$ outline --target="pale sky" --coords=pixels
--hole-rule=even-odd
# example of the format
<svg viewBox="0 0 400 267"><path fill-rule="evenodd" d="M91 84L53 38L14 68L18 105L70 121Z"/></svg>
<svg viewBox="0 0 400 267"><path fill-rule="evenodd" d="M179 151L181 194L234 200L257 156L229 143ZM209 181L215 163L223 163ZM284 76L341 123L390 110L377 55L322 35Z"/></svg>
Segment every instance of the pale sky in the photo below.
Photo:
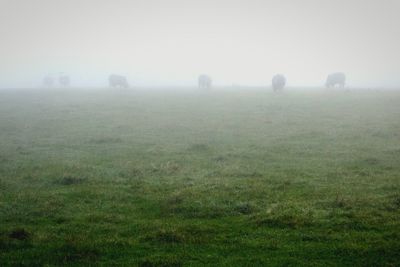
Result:
<svg viewBox="0 0 400 267"><path fill-rule="evenodd" d="M400 87L400 0L171 0L0 0L0 87L11 87L40 86L43 77L48 74L68 73L75 86L107 86L107 76L112 73L127 75L131 84L139 86L195 86L199 73L209 74L217 85L239 84L261 86L270 84L272 74L284 73L290 86L316 86L323 85L327 75L332 72L340 71L346 73L349 86L360 87L383 86Z"/></svg>

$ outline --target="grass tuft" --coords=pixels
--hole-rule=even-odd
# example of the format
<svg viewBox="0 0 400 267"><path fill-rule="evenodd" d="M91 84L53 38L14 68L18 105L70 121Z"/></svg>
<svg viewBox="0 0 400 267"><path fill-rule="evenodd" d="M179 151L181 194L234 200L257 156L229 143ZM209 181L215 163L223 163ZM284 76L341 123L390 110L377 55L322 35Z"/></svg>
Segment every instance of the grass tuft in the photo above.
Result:
<svg viewBox="0 0 400 267"><path fill-rule="evenodd" d="M240 202L242 203L238 203L234 208L235 211L241 214L248 215L254 212L255 211L255 207L250 203L246 202Z"/></svg>
<svg viewBox="0 0 400 267"><path fill-rule="evenodd" d="M145 240L154 242L163 243L183 243L185 240L185 236L180 231L173 229L159 229L154 235L148 236Z"/></svg>
<svg viewBox="0 0 400 267"><path fill-rule="evenodd" d="M9 238L20 240L26 240L30 238L31 236L31 234L26 230L22 228L18 228L13 230L8 234Z"/></svg>
<svg viewBox="0 0 400 267"><path fill-rule="evenodd" d="M194 144L189 146L188 149L188 151L193 152L205 152L209 151L210 148L209 147L207 144L197 143L199 144Z"/></svg>
<svg viewBox="0 0 400 267"><path fill-rule="evenodd" d="M69 176L65 176L55 182L61 185L70 185L79 184L83 183L87 181L87 178L79 177Z"/></svg>
<svg viewBox="0 0 400 267"><path fill-rule="evenodd" d="M183 262L178 259L174 257L163 257L159 258L148 258L140 260L138 264L139 267L179 267L183 266Z"/></svg>

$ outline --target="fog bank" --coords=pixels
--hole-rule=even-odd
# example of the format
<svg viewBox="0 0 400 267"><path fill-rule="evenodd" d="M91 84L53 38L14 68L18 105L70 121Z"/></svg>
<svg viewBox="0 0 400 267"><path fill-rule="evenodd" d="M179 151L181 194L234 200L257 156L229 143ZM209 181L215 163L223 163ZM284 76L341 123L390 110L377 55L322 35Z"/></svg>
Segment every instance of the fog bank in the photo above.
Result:
<svg viewBox="0 0 400 267"><path fill-rule="evenodd" d="M126 75L133 86L194 86L199 74L206 73L212 76L215 85L226 85L237 84L253 86L269 85L272 75L282 72L287 76L289 86L316 86L323 85L327 75L338 70L347 74L349 87L400 87L400 1L392 0L302 0L222 0L212 1L172 0L168 1L156 0L137 1L133 0L68 0L0 0L0 87L39 87L43 77L48 74L57 75L62 72L70 75L74 86L107 86L107 75L114 73Z"/></svg>

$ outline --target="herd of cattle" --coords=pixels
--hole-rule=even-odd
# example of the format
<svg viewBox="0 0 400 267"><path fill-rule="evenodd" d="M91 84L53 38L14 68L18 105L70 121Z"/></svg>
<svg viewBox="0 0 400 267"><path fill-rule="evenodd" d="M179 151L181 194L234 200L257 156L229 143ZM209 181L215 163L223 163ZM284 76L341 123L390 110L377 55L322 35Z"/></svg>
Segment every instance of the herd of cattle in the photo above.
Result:
<svg viewBox="0 0 400 267"><path fill-rule="evenodd" d="M52 87L56 85L57 82L59 86L65 87L69 87L70 85L70 78L69 76L62 73L61 73L56 77L49 75L45 76L43 80L43 85L46 87Z"/></svg>
<svg viewBox="0 0 400 267"><path fill-rule="evenodd" d="M56 77L49 75L46 76L43 81L43 85L47 87L51 87L55 86L57 81L59 86L66 87L70 87L70 76L61 73ZM329 88L337 86L343 87L345 86L346 78L345 74L340 72L329 74L326 80L325 87ZM121 75L111 74L108 79L109 86L113 88L129 88L129 84L127 78ZM286 84L286 78L283 74L278 74L272 77L272 88L274 92L282 91ZM205 89L210 89L212 85L212 80L210 76L203 74L198 77L198 87Z"/></svg>

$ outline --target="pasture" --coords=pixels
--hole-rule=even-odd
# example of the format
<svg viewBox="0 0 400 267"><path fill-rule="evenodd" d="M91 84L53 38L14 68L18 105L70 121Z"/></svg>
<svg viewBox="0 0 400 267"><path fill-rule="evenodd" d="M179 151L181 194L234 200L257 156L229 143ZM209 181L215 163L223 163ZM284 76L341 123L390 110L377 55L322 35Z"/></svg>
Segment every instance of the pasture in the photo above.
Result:
<svg viewBox="0 0 400 267"><path fill-rule="evenodd" d="M275 94L266 89L217 89L204 92L197 90L136 90L86 89L0 90L0 266L98 266L400 266L400 91L288 90Z"/></svg>

